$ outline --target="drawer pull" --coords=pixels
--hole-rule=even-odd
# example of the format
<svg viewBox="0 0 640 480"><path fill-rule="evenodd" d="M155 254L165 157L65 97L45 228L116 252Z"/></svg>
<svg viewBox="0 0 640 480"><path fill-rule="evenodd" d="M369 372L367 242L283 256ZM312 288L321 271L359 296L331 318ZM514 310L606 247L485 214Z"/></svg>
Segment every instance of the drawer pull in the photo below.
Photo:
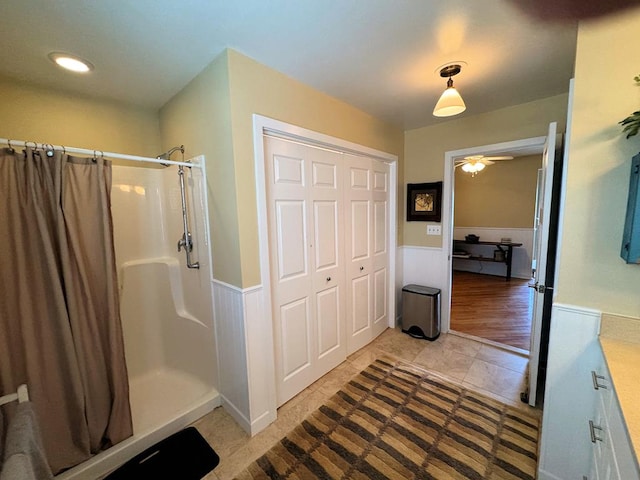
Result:
<svg viewBox="0 0 640 480"><path fill-rule="evenodd" d="M589 420L589 425L591 442L595 444L597 440L598 441L602 442L604 438L596 436L596 430L600 431L604 430L600 427L595 425L592 420Z"/></svg>
<svg viewBox="0 0 640 480"><path fill-rule="evenodd" d="M599 383L599 380L604 380L605 378L604 376L596 374L596 372L591 370L593 386L595 390L603 389L607 389L607 386L603 384Z"/></svg>

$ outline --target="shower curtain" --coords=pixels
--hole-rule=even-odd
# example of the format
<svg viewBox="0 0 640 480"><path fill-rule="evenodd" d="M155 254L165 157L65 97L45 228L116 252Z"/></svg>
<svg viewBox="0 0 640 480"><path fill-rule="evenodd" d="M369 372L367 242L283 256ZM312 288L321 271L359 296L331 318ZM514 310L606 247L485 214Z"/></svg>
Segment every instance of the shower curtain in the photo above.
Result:
<svg viewBox="0 0 640 480"><path fill-rule="evenodd" d="M27 148L22 152L0 149L0 337L0 393L15 391L19 384L26 383L40 420L44 446L52 469L55 474L69 468L131 435L132 429L127 376L119 311L110 204L111 164L103 159L72 157L61 152Z"/></svg>

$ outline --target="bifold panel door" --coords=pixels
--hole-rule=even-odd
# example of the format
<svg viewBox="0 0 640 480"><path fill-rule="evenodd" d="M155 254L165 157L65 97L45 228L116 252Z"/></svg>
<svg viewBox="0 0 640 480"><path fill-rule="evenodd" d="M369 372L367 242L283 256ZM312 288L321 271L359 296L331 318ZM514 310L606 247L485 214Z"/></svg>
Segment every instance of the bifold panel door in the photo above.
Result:
<svg viewBox="0 0 640 480"><path fill-rule="evenodd" d="M389 253L388 245L389 231L389 166L379 160L344 154L344 162L346 171L345 180L346 227L345 234L347 277L347 350L350 355L367 344L388 326L388 309Z"/></svg>
<svg viewBox="0 0 640 480"><path fill-rule="evenodd" d="M341 154L285 140L266 136L265 142L266 170L270 251L272 300L275 339L278 404L282 404L346 359L345 323L345 281L343 261L342 169Z"/></svg>
<svg viewBox="0 0 640 480"><path fill-rule="evenodd" d="M373 269L372 288L372 333L375 338L389 326L388 310L389 282L390 255L389 248L389 231L393 227L389 225L390 210L390 168L388 164L377 160L372 160L372 196L373 200L372 221L372 265Z"/></svg>
<svg viewBox="0 0 640 480"><path fill-rule="evenodd" d="M368 344L389 325L389 264L390 170L388 164L368 157L351 155L265 135L265 163L272 300L278 405L282 404L339 364L350 354Z"/></svg>

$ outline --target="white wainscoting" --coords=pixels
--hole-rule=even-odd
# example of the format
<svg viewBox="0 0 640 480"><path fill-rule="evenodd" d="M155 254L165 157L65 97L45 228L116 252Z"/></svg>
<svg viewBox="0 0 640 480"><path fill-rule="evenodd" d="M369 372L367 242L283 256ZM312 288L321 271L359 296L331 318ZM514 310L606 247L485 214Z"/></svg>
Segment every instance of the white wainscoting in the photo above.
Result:
<svg viewBox="0 0 640 480"><path fill-rule="evenodd" d="M477 227L454 227L454 239L463 241L466 235L474 234L480 237L480 241L492 241L500 242L502 238L510 238L513 243L523 243L522 247L513 247L512 277L524 279L529 279L532 275L531 267L533 247L533 238L534 232L533 228L499 228ZM453 268L457 270L503 276L507 273L505 264L453 258ZM495 247L478 245L464 245L467 252L480 253L484 256L492 258Z"/></svg>
<svg viewBox="0 0 640 480"><path fill-rule="evenodd" d="M254 435L276 419L275 382L273 359L273 348L271 327L262 321L263 301L263 286L242 289L214 279L212 283L214 303L217 347L219 362L220 393L223 407L250 435Z"/></svg>
<svg viewBox="0 0 640 480"><path fill-rule="evenodd" d="M447 251L441 248L416 246L410 246L406 245L399 248L401 250L402 260L401 264L403 271L402 284L398 286L400 292L402 287L409 284L415 284L441 289L441 301L449 296L449 288L447 270L448 266L447 255ZM444 317L448 314L448 309L441 308L442 316L442 333L448 331L449 319ZM402 311L401 295L398 304L398 312Z"/></svg>
<svg viewBox="0 0 640 480"><path fill-rule="evenodd" d="M395 294L395 316L389 319L394 321L393 325L389 325L393 328L400 325L401 317L401 298L404 278L403 251L403 246L396 247L396 263L394 284Z"/></svg>

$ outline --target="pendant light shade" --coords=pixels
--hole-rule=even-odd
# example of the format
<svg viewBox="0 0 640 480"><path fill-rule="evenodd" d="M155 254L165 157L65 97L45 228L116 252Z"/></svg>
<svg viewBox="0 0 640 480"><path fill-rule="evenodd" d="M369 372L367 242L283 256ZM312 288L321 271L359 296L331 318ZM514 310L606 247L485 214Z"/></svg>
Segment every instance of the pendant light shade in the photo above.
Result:
<svg viewBox="0 0 640 480"><path fill-rule="evenodd" d="M453 81L451 77L459 73L461 69L460 65L450 65L440 69L440 75L445 78L448 77L447 86L446 90L443 92L434 109L433 115L437 117L444 117L453 116L461 113L466 110L466 106L462 98L453 85Z"/></svg>

